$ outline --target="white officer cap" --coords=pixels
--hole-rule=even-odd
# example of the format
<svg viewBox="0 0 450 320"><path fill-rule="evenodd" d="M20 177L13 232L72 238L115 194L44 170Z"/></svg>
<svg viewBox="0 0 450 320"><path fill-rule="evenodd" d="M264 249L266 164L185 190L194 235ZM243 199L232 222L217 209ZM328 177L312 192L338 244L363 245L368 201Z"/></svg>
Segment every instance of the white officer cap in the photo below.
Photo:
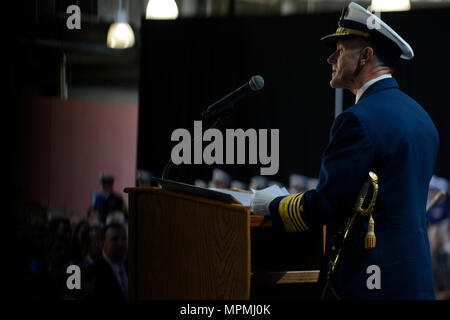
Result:
<svg viewBox="0 0 450 320"><path fill-rule="evenodd" d="M308 178L307 190L316 189L318 184L318 179L316 178Z"/></svg>
<svg viewBox="0 0 450 320"><path fill-rule="evenodd" d="M257 175L251 178L249 187L252 189L258 190L266 188L268 185L268 180L266 177Z"/></svg>
<svg viewBox="0 0 450 320"><path fill-rule="evenodd" d="M289 187L292 188L307 189L308 183L308 179L306 176L299 174L291 174L289 178Z"/></svg>
<svg viewBox="0 0 450 320"><path fill-rule="evenodd" d="M213 168L212 179L212 183L217 182L221 182L225 184L225 185L229 185L231 181L231 176L226 172L220 169L216 168L214 170Z"/></svg>
<svg viewBox="0 0 450 320"><path fill-rule="evenodd" d="M352 1L344 10L338 24L338 27L335 33L323 37L322 40L331 41L336 41L343 37L348 37L355 36L362 37L379 45L384 49L388 50L392 50L392 54L408 61L414 57L414 53L410 45L390 27L375 14Z"/></svg>
<svg viewBox="0 0 450 320"><path fill-rule="evenodd" d="M433 175L430 181L429 187L432 189L438 190L441 191L448 192L449 184L449 182L444 178Z"/></svg>
<svg viewBox="0 0 450 320"><path fill-rule="evenodd" d="M205 188L209 187L208 186L207 182L201 179L197 179L194 181L194 185L198 187Z"/></svg>

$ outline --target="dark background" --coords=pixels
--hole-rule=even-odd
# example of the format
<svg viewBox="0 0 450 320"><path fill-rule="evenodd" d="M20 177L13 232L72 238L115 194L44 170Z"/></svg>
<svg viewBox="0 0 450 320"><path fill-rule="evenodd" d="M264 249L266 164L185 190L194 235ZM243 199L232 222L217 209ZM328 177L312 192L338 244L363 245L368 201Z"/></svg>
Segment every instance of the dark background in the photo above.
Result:
<svg viewBox="0 0 450 320"><path fill-rule="evenodd" d="M287 17L262 17L199 19L186 19L168 22L147 20L142 22L140 68L138 147L138 168L150 169L155 176L161 176L164 167L170 157L171 150L177 143L169 140L174 129L185 128L193 134L193 120L201 120L201 113L210 105L243 84L254 74L262 75L266 83L264 89L238 102L227 128L251 128L280 129L280 166L278 174L267 178L287 183L290 173L299 173L317 178L321 155L327 144L334 115L334 90L329 87L331 68L325 61L332 50L321 43L320 38L336 29L339 14L332 13L310 15L299 15ZM447 60L448 44L444 39L448 38L450 9L414 11L382 14L382 18L410 43L415 53L413 61L401 61L394 75L403 90L419 102L431 116L440 134L440 149L435 173L440 176L450 177L448 140L450 135L448 120L450 116L447 89L450 66ZM175 165L168 176L172 179L191 183L196 178L210 180L213 165ZM219 165L235 178L248 182L251 176L258 175L261 165ZM344 98L344 108L354 104L354 95L346 91Z"/></svg>

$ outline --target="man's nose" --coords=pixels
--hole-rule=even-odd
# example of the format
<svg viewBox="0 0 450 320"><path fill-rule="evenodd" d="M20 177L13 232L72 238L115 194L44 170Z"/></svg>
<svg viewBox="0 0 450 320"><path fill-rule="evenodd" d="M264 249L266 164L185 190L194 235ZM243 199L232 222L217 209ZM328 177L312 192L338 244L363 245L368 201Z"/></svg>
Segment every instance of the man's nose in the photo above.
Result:
<svg viewBox="0 0 450 320"><path fill-rule="evenodd" d="M327 58L327 62L330 64L332 64L336 62L335 55L336 57L336 51L334 52Z"/></svg>

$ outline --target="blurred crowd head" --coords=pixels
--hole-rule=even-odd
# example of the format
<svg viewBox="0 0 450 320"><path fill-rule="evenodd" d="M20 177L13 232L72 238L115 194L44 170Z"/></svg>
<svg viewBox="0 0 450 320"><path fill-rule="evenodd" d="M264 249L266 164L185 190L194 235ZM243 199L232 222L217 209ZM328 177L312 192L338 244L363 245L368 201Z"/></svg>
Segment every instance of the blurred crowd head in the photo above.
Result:
<svg viewBox="0 0 450 320"><path fill-rule="evenodd" d="M428 204L437 199L434 204L429 210L428 215L428 221L431 225L439 223L447 219L448 220L450 216L449 188L449 183L447 179L434 175L433 175L430 181L428 193Z"/></svg>
<svg viewBox="0 0 450 320"><path fill-rule="evenodd" d="M229 188L230 186L231 181L231 177L228 173L223 170L216 168L214 168L212 174L212 178L210 182L210 187L217 188Z"/></svg>

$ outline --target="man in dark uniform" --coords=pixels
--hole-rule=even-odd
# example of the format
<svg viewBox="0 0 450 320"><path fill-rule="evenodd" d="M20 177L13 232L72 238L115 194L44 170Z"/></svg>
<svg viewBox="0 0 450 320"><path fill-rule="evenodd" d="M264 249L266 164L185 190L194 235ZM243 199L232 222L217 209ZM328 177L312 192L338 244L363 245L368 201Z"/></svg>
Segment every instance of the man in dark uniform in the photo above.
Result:
<svg viewBox="0 0 450 320"><path fill-rule="evenodd" d="M336 32L322 39L333 43L335 50L326 60L332 67L331 87L348 89L356 95L356 103L337 117L332 126L329 143L323 154L318 186L314 190L282 197L262 191L255 193L251 210L256 214L268 214L288 232L300 232L327 225L326 249L323 266L319 279L319 287L324 299L434 299L432 271L426 221L426 207L428 187L434 169L439 143L438 133L430 117L419 104L400 90L398 84L392 76L394 63L400 58L411 60L414 52L405 41L379 18L355 3L350 3L342 15ZM335 249L337 231L353 213L352 209L360 190L370 171L378 174L379 186L378 195L372 216L375 222L376 246L371 249L365 247L364 237L367 232L367 219L358 219L342 249L342 253L331 280L327 281L327 267Z"/></svg>
<svg viewBox="0 0 450 320"><path fill-rule="evenodd" d="M115 211L125 211L123 198L117 193L113 191L114 180L114 176L110 174L102 173L100 176L100 181L102 185L102 192L93 194L92 209L97 211L100 217L101 222L105 225L108 214Z"/></svg>

